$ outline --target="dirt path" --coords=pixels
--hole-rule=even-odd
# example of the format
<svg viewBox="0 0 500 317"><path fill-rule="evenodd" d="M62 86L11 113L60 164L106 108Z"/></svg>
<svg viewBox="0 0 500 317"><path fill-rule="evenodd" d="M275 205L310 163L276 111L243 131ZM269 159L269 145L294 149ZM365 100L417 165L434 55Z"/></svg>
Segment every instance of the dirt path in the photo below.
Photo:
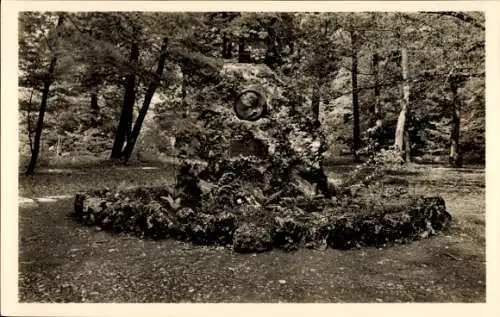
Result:
<svg viewBox="0 0 500 317"><path fill-rule="evenodd" d="M329 250L323 252L304 249L289 253L274 251L256 255L237 254L226 248L196 246L175 241L147 241L129 236L118 236L79 225L66 216L73 207L72 198L58 197L20 207L19 295L22 302L44 302L485 302L484 199L484 188L473 188L464 196L465 189L439 187L455 219L453 228L445 234L430 239L383 249L370 248L349 251ZM52 192L53 196L66 194L73 189L59 184L66 191ZM32 189L33 197L41 197L46 190ZM418 187L423 192L436 192L434 187ZM146 180L152 171L144 171Z"/></svg>

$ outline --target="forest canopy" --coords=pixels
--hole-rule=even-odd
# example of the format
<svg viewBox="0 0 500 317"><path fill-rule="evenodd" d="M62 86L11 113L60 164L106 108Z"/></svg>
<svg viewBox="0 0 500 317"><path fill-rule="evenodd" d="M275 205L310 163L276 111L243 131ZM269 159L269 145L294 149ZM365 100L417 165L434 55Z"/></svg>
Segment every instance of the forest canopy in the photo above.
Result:
<svg viewBox="0 0 500 317"><path fill-rule="evenodd" d="M266 64L296 97L307 112L324 129L327 140L326 160L347 155L357 161L369 152L392 149L402 160L448 162L456 166L466 163L484 163L485 133L485 63L484 14L480 12L348 12L204 12L22 12L19 17L20 164L28 164L28 173L33 173L37 161L44 163L57 159L90 157L120 159L153 160L176 155L172 142L176 132L199 115L203 101L210 108L210 85L216 85L221 67L229 63Z"/></svg>

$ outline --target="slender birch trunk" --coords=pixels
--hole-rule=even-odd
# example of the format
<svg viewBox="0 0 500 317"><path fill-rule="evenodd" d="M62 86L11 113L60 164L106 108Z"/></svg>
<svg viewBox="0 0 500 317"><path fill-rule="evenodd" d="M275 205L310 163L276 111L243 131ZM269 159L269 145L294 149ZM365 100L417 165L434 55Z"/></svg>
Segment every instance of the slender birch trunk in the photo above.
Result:
<svg viewBox="0 0 500 317"><path fill-rule="evenodd" d="M411 146L409 138L408 129L408 125L410 94L408 62L408 52L406 48L401 48L401 63L403 79L403 96L401 104L401 110L398 118L395 136L395 141L394 146L396 150L400 151L407 162L409 162L411 158L410 155L410 150Z"/></svg>

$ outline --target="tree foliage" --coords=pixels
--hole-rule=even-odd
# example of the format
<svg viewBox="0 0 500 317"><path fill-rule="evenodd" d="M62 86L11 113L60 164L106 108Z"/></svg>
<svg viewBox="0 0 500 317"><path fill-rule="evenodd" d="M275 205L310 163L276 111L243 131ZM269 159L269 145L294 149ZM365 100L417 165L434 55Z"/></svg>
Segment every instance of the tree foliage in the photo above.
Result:
<svg viewBox="0 0 500 317"><path fill-rule="evenodd" d="M151 98L151 105L144 116L144 127L138 137L138 153L151 142L164 151L181 119L189 120L204 99L207 106L212 98L210 86L217 85L222 64L237 62L241 43L250 63L264 63L269 66L291 94L302 112L315 118L327 134L330 155L361 151L372 142L377 141L375 149L388 148L394 143L397 119L403 98L401 49L405 47L408 57L408 84L410 92L407 130L411 157L428 157L448 154L453 143L460 144L458 152L468 161L484 161L484 77L485 71L484 14L477 12L233 12L23 12L19 18L19 67L21 143L20 152L26 157L26 146L31 145L44 88L52 60L58 58L52 73L41 140L42 157L49 154L58 143L62 149L58 154L101 153L111 150L126 99L134 92L134 98L128 99L132 107L132 115L127 117L126 134L130 135L133 124L145 99ZM163 71L158 72L158 61L166 53ZM131 45L137 46L137 59L131 57ZM57 28L58 16L64 16L64 23ZM168 39L166 50L161 48L164 39ZM151 83L158 86L151 95Z"/></svg>

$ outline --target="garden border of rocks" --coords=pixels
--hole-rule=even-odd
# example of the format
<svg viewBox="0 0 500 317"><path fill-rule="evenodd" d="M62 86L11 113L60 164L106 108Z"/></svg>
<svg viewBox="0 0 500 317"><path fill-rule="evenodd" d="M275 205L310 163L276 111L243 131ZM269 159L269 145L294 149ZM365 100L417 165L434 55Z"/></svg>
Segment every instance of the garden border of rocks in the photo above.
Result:
<svg viewBox="0 0 500 317"><path fill-rule="evenodd" d="M346 249L365 246L382 246L395 243L404 243L429 237L449 227L452 216L446 211L445 202L440 196L428 197L420 196L406 197L395 204L370 205L362 202L350 202L328 207L321 211L306 212L306 208L287 207L283 205L263 206L246 205L208 211L202 208L190 208L179 204L171 199L171 192L168 188L150 187L115 191L106 189L76 194L73 215L80 223L112 232L134 234L140 237L158 239L171 238L186 241L201 245L220 245L229 247L238 252L260 252L276 248L287 250L294 250L300 247L324 250L328 247L339 249Z"/></svg>

